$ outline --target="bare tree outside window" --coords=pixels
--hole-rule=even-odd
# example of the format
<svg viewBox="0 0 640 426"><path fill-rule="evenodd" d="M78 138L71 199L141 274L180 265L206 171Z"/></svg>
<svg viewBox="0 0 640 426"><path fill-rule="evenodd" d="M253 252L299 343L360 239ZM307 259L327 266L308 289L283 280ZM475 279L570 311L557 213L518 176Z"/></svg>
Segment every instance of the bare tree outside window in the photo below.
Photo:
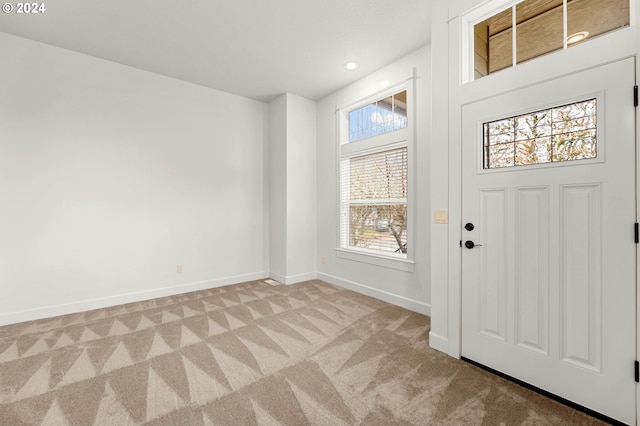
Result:
<svg viewBox="0 0 640 426"><path fill-rule="evenodd" d="M407 247L407 148L401 148L349 159L350 174L349 241L350 246L402 253L406 253Z"/></svg>
<svg viewBox="0 0 640 426"><path fill-rule="evenodd" d="M596 99L592 99L495 121L484 124L484 145L485 149L484 168L489 169L596 158L597 152L596 128L597 116Z"/></svg>

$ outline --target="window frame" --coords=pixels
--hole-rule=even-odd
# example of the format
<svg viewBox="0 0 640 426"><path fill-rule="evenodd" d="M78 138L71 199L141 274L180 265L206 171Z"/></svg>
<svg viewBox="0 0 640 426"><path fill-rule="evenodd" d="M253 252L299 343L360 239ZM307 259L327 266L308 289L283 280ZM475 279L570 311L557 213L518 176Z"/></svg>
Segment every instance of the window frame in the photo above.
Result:
<svg viewBox="0 0 640 426"><path fill-rule="evenodd" d="M341 108L336 108L337 135L336 172L337 230L336 253L337 257L348 260L366 263L409 272L414 271L415 245L414 217L415 183L414 149L416 124L415 119L415 76L398 83L389 86L366 97ZM406 147L407 151L407 199L406 203L407 211L407 253L402 255L394 253L350 246L348 245L349 233L348 221L349 203L346 204L346 218L342 216L345 212L345 206L343 201L341 164L343 160L351 158ZM407 127L351 142L349 142L349 115L352 111L405 90L407 94ZM343 224L343 220L347 221L346 229Z"/></svg>

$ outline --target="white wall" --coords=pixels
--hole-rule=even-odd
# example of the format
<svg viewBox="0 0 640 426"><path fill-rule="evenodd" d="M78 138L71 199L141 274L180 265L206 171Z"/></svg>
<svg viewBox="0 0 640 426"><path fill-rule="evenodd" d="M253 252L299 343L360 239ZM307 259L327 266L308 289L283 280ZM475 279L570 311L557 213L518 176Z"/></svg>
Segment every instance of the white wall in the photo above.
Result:
<svg viewBox="0 0 640 426"><path fill-rule="evenodd" d="M0 33L2 64L0 68L0 278L0 324L263 277L268 274L266 206L265 141L268 134L268 105L254 101ZM176 265L184 264L184 273L177 274Z"/></svg>
<svg viewBox="0 0 640 426"><path fill-rule="evenodd" d="M431 39L432 69L432 110L430 131L432 156L429 167L430 173L431 201L434 209L447 210L450 223L456 224L456 219L451 213L451 204L449 200L449 162L444 160L449 158L448 95L449 90L448 81L449 77L448 38L449 25L444 17L448 16L448 5L443 2L434 2L432 9L432 35ZM453 293L451 300L459 296L457 283L459 279L454 270L449 277L449 251L454 250L449 243L450 225L431 223L431 257L432 267L430 272L431 284L431 327L429 341L432 347L445 352L449 352L449 293Z"/></svg>
<svg viewBox="0 0 640 426"><path fill-rule="evenodd" d="M318 278L427 314L430 310L430 241L429 162L429 130L428 126L430 98L430 47L424 47L351 85L321 100L317 107L318 231ZM413 271L405 271L386 267L380 264L371 264L338 257L335 252L338 245L338 185L336 125L336 109L347 106L359 100L370 96L383 89L381 82L386 80L392 84L411 78L415 66L417 73L416 149L412 164L415 168L416 178L413 183L415 190L415 203L414 218L415 230L414 239L408 243L414 245L415 261ZM319 261L323 255L326 259L326 264Z"/></svg>
<svg viewBox="0 0 640 426"><path fill-rule="evenodd" d="M317 243L316 230L316 186L316 103L307 99L287 93L287 208L287 266L286 283L298 282L316 277L316 249Z"/></svg>
<svg viewBox="0 0 640 426"><path fill-rule="evenodd" d="M270 131L268 155L269 159L269 185L270 191L269 216L269 241L270 253L269 270L272 277L277 279L286 276L287 262L286 256L287 246L287 158L286 154L287 146L287 98L285 93L274 100L269 104L270 118Z"/></svg>
<svg viewBox="0 0 640 426"><path fill-rule="evenodd" d="M271 132L269 153L270 161L270 276L278 281L289 284L315 278L316 272L316 102L287 93L282 95L270 103Z"/></svg>

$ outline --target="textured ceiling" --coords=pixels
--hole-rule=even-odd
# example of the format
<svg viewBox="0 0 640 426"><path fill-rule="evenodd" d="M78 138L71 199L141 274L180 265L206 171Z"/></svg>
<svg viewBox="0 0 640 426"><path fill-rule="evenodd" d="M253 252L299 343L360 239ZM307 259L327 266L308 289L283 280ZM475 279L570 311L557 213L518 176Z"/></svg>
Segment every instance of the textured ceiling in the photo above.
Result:
<svg viewBox="0 0 640 426"><path fill-rule="evenodd" d="M428 43L430 36L430 0L201 0L179 1L157 0L45 0L46 13L42 14L0 14L0 31L220 90L264 101L268 101L285 92L317 100ZM362 64L357 71L348 72L341 66L352 59Z"/></svg>

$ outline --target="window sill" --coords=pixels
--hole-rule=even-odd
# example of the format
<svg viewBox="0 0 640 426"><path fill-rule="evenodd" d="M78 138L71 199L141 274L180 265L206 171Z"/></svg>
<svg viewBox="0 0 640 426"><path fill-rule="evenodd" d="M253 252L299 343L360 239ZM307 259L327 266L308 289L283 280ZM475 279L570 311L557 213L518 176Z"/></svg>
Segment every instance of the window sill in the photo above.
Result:
<svg viewBox="0 0 640 426"><path fill-rule="evenodd" d="M370 264L398 270L406 272L414 272L415 263L414 261L400 258L395 258L387 256L352 250L336 248L336 254L338 258Z"/></svg>

